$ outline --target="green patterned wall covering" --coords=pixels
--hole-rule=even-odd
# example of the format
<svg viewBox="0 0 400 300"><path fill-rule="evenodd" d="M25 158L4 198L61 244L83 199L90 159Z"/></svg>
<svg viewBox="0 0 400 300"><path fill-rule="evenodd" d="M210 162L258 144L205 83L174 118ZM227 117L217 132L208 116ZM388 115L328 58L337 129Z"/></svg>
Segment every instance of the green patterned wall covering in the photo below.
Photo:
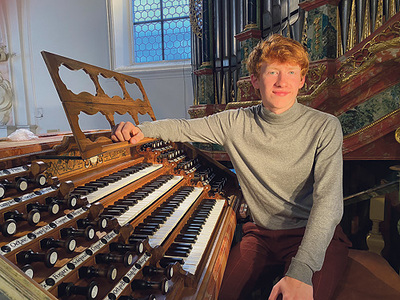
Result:
<svg viewBox="0 0 400 300"><path fill-rule="evenodd" d="M366 101L359 105L347 111L338 117L342 125L344 135L347 135L353 133L374 122L394 111L400 108L400 83L387 89L381 93L372 97Z"/></svg>

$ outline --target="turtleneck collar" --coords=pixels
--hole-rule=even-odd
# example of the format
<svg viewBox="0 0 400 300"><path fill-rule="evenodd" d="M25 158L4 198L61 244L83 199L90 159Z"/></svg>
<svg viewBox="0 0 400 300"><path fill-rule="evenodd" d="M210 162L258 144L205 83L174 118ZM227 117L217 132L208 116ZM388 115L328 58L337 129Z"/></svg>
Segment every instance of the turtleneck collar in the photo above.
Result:
<svg viewBox="0 0 400 300"><path fill-rule="evenodd" d="M302 109L301 108L301 104L300 104L296 101L288 110L280 114L276 114L267 109L261 104L260 113L261 118L267 122L273 124L287 124L291 123L300 117Z"/></svg>

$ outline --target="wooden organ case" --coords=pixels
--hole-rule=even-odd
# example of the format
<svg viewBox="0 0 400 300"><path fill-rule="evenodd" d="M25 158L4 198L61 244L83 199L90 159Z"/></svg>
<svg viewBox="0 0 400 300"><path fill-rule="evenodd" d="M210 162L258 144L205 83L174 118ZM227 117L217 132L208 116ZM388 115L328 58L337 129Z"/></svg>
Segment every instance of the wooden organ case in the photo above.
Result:
<svg viewBox="0 0 400 300"><path fill-rule="evenodd" d="M70 123L73 134L60 137L44 137L28 142L7 142L7 146L0 147L0 237L0 292L13 299L216 299L225 267L236 224L235 211L242 199L236 178L232 172L188 144L149 139L145 139L135 146L126 142L112 143L109 130L84 132L80 129L78 119L81 112L92 115L99 112L107 118L110 126L114 126L114 113L129 113L137 124L139 114L149 114L154 121L154 114L141 83L138 79L49 53L42 52L44 58ZM60 65L72 70L83 70L96 86L96 96L86 92L75 94L64 84L59 74ZM99 84L99 75L116 81L123 91L123 97L109 97ZM142 96L134 101L125 84L136 84Z"/></svg>

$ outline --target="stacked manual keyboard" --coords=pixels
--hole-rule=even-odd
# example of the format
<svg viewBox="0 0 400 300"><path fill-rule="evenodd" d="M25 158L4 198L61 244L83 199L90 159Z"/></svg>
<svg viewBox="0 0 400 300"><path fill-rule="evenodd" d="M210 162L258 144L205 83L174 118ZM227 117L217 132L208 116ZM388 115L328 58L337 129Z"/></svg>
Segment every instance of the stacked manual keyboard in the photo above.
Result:
<svg viewBox="0 0 400 300"><path fill-rule="evenodd" d="M160 265L165 266L171 263L179 262L183 267L184 270L194 275L201 260L208 243L217 223L224 206L224 201L212 199L204 199L191 216L174 241L167 250L164 257L160 260Z"/></svg>
<svg viewBox="0 0 400 300"><path fill-rule="evenodd" d="M158 245L162 245L171 232L173 231L190 208L200 196L203 190L203 188L189 186L185 186L181 188L171 196L156 209L141 223L136 226L133 233L130 238L132 242L148 238L150 246L154 247Z"/></svg>

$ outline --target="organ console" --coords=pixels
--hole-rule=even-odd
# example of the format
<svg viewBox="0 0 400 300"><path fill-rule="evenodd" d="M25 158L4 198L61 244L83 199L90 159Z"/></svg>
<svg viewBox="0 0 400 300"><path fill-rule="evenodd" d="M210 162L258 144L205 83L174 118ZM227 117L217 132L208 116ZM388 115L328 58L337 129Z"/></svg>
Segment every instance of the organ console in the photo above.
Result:
<svg viewBox="0 0 400 300"><path fill-rule="evenodd" d="M242 199L236 176L226 168L188 144L151 139L145 139L137 145L110 142L110 130L83 132L77 126L77 115L82 111L88 114L102 112L113 126L113 110L118 108L118 113L130 112L136 122L138 112L154 116L143 87L138 79L44 52L44 57L69 119L73 135L46 136L28 143L12 142L0 146L0 182L9 182L0 188L0 223L2 230L0 237L0 280L4 279L16 292L26 289L32 294L49 299L211 299L217 298L236 224L235 212ZM84 69L96 85L97 95L93 96L85 92L75 95L63 85L57 71L62 65L72 70ZM97 80L98 75L116 80L123 91L124 98L108 97ZM125 86L129 84L137 85L142 94L142 99L133 100ZM4 266L11 266L13 275ZM105 105L111 101L119 105ZM18 183L23 177L25 184Z"/></svg>

